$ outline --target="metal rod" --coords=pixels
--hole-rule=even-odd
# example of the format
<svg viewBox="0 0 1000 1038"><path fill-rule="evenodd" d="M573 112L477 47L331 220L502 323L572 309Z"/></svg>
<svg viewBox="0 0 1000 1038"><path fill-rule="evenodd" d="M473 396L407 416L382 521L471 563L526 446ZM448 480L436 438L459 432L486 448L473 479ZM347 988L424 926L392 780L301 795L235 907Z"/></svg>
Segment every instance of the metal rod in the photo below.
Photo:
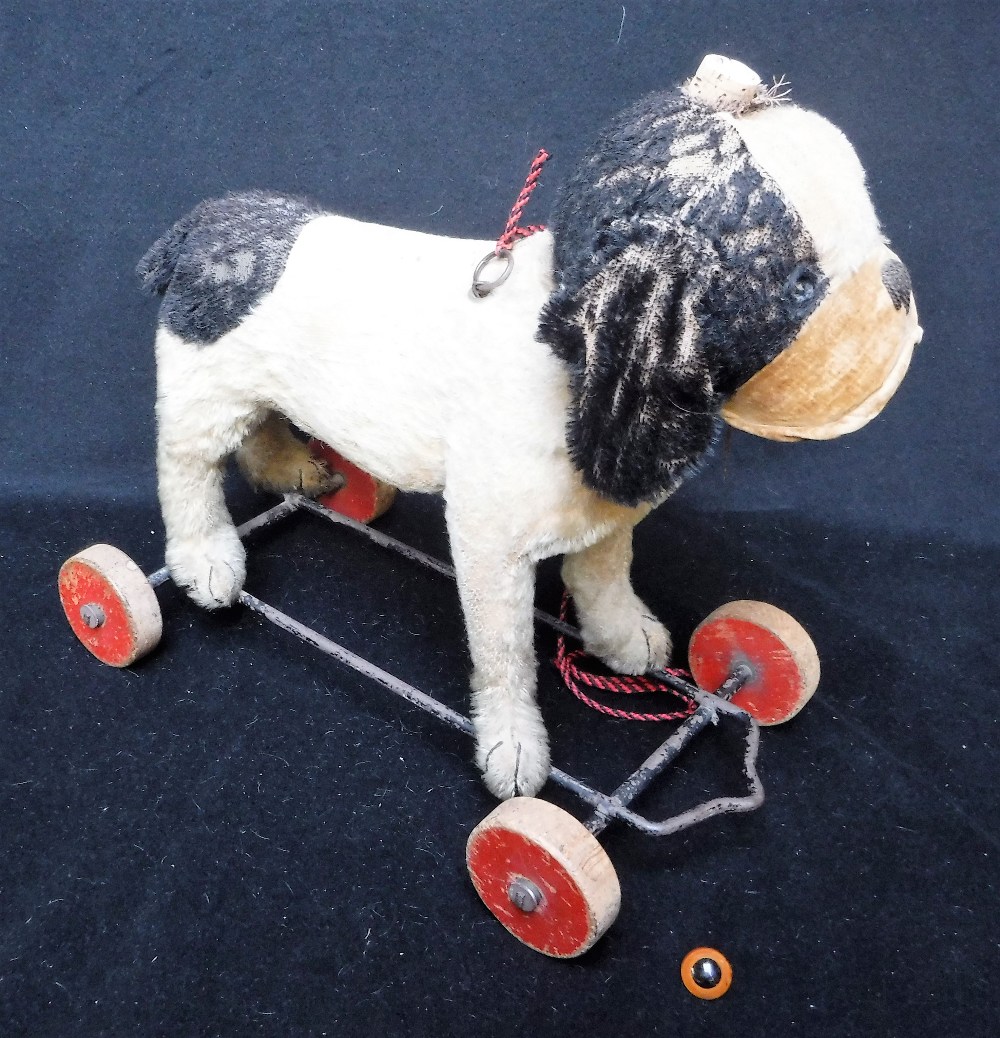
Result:
<svg viewBox="0 0 1000 1038"><path fill-rule="evenodd" d="M237 532L241 539L281 519L298 511L305 511L321 517L337 525L351 529L372 541L455 581L456 575L452 566L381 531L332 510L312 499L297 493L285 494L283 501L238 527ZM581 636L578 629L562 620L542 610L535 608L534 613L536 620L557 631L578 640ZM166 582L170 576L168 568L164 566L146 577L153 589Z"/></svg>
<svg viewBox="0 0 1000 1038"><path fill-rule="evenodd" d="M403 698L470 736L475 734L473 723L470 719L406 682L394 676L258 598L244 591L238 596L243 604L275 625L375 681ZM614 810L609 796L557 768L551 768L549 778L577 795L592 806Z"/></svg>
<svg viewBox="0 0 1000 1038"><path fill-rule="evenodd" d="M301 505L290 496L286 498L271 508L263 512L244 523L237 528L237 534L242 539L259 530L271 525L298 510ZM146 579L154 589L167 581L170 576L168 567L164 566L149 575Z"/></svg>
<svg viewBox="0 0 1000 1038"><path fill-rule="evenodd" d="M717 694L706 693L673 674L656 670L650 675L693 697L699 704L698 711L610 796L553 766L548 777L597 810L587 825L594 833L602 831L611 819L618 819L650 835L668 835L720 814L755 810L763 801L763 789L755 767L759 748L759 726L749 715L727 701L747 678L734 674ZM714 723L719 712L738 717L749 723L743 767L751 789L745 797L720 797L658 823L633 812L627 805L654 779L708 723ZM466 734L475 735L472 720L250 594L242 590L239 601L280 628L329 655ZM454 580L456 571L451 566L380 531L335 512L300 494L288 494L276 505L241 525L237 531L242 539L302 509L364 534L371 540ZM581 633L571 625L537 608L534 617L551 628L578 639ZM154 589L169 578L169 570L165 566L146 577ZM727 683L736 682L730 690Z"/></svg>
<svg viewBox="0 0 1000 1038"><path fill-rule="evenodd" d="M717 720L717 714L708 705L702 705L637 769L612 793L610 799L613 804L625 807L650 785L655 778L675 759L697 734ZM606 806L601 806L584 824L595 835L604 830L611 819Z"/></svg>
<svg viewBox="0 0 1000 1038"><path fill-rule="evenodd" d="M661 822L651 822L627 808L613 808L610 813L615 817L622 820L648 834L659 836L670 835L722 814L750 812L760 807L764 800L764 790L755 766L759 750L759 725L751 716L741 712L748 725L743 765L748 782L748 793L742 797L724 797L716 798Z"/></svg>
<svg viewBox="0 0 1000 1038"><path fill-rule="evenodd" d="M296 507L326 519L334 524L347 527L363 535L375 543L393 550L407 558L417 561L427 567L453 579L455 575L453 567L420 550L409 545L381 531L328 508L316 501L298 494L288 494L285 499L295 503Z"/></svg>
<svg viewBox="0 0 1000 1038"><path fill-rule="evenodd" d="M662 822L654 822L632 811L621 801L556 768L550 770L549 779L578 796L597 810L601 817L619 819L644 832L654 835L668 835L720 814L754 810L763 800L763 791L755 767L759 743L759 728L751 718L743 767L752 786L751 795L740 798L718 798ZM471 736L475 734L471 720L422 691L381 669L272 606L246 592L241 592L239 601L275 625L335 658L454 727ZM747 714L719 699L715 708L747 718ZM710 707L715 696L702 694L706 707Z"/></svg>
<svg viewBox="0 0 1000 1038"><path fill-rule="evenodd" d="M381 531L336 512L309 498L296 494L289 494L285 499L295 503L296 507L321 517L337 525L347 527L364 536L375 543L390 549L439 573L455 581L456 573L452 566ZM536 620L557 631L577 639L581 638L579 630L566 622L542 610L535 608L534 613Z"/></svg>
<svg viewBox="0 0 1000 1038"><path fill-rule="evenodd" d="M651 784L653 780L673 762L701 731L718 721L719 703L729 701L752 676L752 670L745 664L739 664L716 693L707 694L686 682L681 681L682 691L690 695L699 694L700 704L695 712L660 745L610 796L611 810L608 805L601 805L585 825L595 836L605 828L613 816L619 816L618 807L626 807Z"/></svg>
<svg viewBox="0 0 1000 1038"><path fill-rule="evenodd" d="M474 730L471 720L432 697L378 667L361 657L245 591L239 594L240 602L278 627L296 636L306 643L316 647L365 676L368 677L461 731L472 734Z"/></svg>

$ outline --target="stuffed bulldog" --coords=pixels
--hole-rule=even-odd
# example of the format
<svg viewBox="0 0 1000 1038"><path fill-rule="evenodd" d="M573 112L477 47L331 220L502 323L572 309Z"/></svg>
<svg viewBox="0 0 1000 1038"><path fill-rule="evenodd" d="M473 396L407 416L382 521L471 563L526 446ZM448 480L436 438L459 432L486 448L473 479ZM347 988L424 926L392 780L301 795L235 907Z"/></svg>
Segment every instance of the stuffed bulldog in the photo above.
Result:
<svg viewBox="0 0 1000 1038"><path fill-rule="evenodd" d="M156 339L159 490L170 573L197 603L212 609L233 603L245 579L245 553L223 499L223 464L234 452L252 480L274 490L324 491L331 477L288 424L319 439L386 484L412 491L442 492L472 662L472 704L477 762L495 795L535 794L550 772L547 738L535 697L533 602L535 565L559 553L587 649L620 673L636 674L667 663L671 637L631 588L632 528L704 461L725 421L778 440L834 436L858 427L877 413L899 383L920 334L907 269L885 245L856 154L841 132L818 115L784 102L744 65L712 56L683 87L642 100L611 123L561 189L550 229L518 243L512 276L486 299L471 292L468 277L487 244L372 225L332 214L299 199L252 191L202 203L154 244L137 269L145 287L163 296Z"/></svg>

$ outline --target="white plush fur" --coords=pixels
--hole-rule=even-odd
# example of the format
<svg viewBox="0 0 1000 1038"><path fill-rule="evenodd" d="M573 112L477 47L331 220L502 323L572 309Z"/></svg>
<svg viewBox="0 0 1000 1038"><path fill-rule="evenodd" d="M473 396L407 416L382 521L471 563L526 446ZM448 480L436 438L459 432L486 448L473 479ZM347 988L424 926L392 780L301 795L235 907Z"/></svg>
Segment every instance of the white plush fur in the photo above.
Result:
<svg viewBox="0 0 1000 1038"><path fill-rule="evenodd" d="M472 658L473 717L477 732L476 759L491 790L500 797L537 792L550 770L547 739L535 698L533 635L534 566L541 558L565 552L565 578L577 605L587 646L617 670L635 673L666 663L670 639L630 586L631 529L650 509L617 506L584 487L566 452L565 428L569 394L565 367L535 337L539 311L551 292L552 240L543 232L516 245L514 272L502 288L483 300L472 296L469 275L490 244L409 232L327 215L306 225L273 292L237 328L209 346L191 346L161 326L157 338L160 497L167 531L167 561L173 576L202 606L215 607L233 602L245 578L245 556L223 500L221 463L277 411L378 478L405 490L444 491L448 529Z"/></svg>
<svg viewBox="0 0 1000 1038"><path fill-rule="evenodd" d="M284 416L373 475L404 490L442 491L471 655L476 757L490 789L500 797L537 792L549 772L546 731L536 704L532 617L535 564L544 557L565 553L564 577L576 603L587 648L618 671L636 673L667 662L670 636L633 592L629 577L632 528L650 509L617 506L585 487L567 452L566 427L570 397L566 367L536 337L540 311L552 292L552 240L543 232L516 245L514 273L496 293L479 300L470 291L471 272L491 245L399 230L326 214L305 225L277 285L237 328L207 346L189 345L161 326L157 339L160 496L167 532L167 562L174 577L201 604L213 608L233 602L245 578L245 555L223 500L221 465L241 444L244 464L252 472L264 457L293 456L297 448L288 437L275 448L275 414ZM809 228L833 292L882 244L856 154L838 130L819 117L788 105L732 118L757 161L785 191ZM274 487L282 481L269 471L261 481Z"/></svg>
<svg viewBox="0 0 1000 1038"><path fill-rule="evenodd" d="M799 215L820 249L824 271L834 291L880 249L884 242L877 217L867 189L865 172L852 145L839 129L819 114L790 104L782 104L757 110L743 116L725 116L733 121L756 163L776 183Z"/></svg>

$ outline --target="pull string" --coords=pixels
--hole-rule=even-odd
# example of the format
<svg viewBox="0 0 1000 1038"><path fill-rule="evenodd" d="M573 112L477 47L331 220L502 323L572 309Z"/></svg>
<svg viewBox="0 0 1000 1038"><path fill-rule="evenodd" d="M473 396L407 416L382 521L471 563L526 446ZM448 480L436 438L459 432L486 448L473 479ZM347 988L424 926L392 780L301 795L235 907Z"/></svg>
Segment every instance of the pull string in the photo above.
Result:
<svg viewBox="0 0 1000 1038"><path fill-rule="evenodd" d="M500 256L501 252L510 250L515 242L545 229L545 225L537 225L519 226L520 219L539 181L542 169L551 156L543 147L533 159L523 187L511 210L504 232L497 241L494 251L495 256Z"/></svg>
<svg viewBox="0 0 1000 1038"><path fill-rule="evenodd" d="M581 667L581 662L589 656L583 649L568 651L566 643L566 636L561 634L558 640L556 654L553 661L568 689L582 702L589 707L610 717L634 721L657 722L682 720L692 714L697 707L696 701L679 691L654 679L640 675L632 676L600 675ZM661 692L669 693L684 701L684 708L673 712L651 713L634 712L606 706L585 693L583 686L603 692L626 694ZM570 594L564 593L560 613L560 620L566 622ZM685 671L678 669L668 669L667 673L690 680L690 675Z"/></svg>
<svg viewBox="0 0 1000 1038"><path fill-rule="evenodd" d="M545 229L542 224L521 226L520 220L532 194L538 185L543 166L552 157L543 147L533 159L523 187L512 208L503 233L498 239L493 250L484 257L474 270L472 292L478 298L484 298L506 281L511 272L513 264L512 248L515 242ZM495 260L499 260L504 263L504 269L492 280L485 280L482 276L487 266Z"/></svg>

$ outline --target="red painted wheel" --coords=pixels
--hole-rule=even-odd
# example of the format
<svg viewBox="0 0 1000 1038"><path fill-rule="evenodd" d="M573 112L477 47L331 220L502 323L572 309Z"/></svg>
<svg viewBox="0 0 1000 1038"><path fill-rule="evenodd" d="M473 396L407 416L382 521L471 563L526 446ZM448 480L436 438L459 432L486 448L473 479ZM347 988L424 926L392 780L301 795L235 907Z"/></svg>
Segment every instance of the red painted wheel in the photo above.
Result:
<svg viewBox="0 0 1000 1038"><path fill-rule="evenodd" d="M736 601L720 607L702 622L692 636L689 647L689 666L698 685L708 691L717 691L738 663L748 664L754 674L731 701L748 712L763 725L774 725L788 720L798 713L815 692L820 676L820 662L813 642L802 626L788 614L766 602Z"/></svg>
<svg viewBox="0 0 1000 1038"><path fill-rule="evenodd" d="M552 957L571 958L586 952L608 929L616 917L620 906L620 888L613 865L596 838L577 819L547 801L518 796L499 805L472 833L467 844L467 866L475 888L490 911L518 939L535 950Z"/></svg>
<svg viewBox="0 0 1000 1038"><path fill-rule="evenodd" d="M396 495L396 488L377 479L350 462L326 444L314 439L310 443L310 449L315 457L321 459L331 471L344 476L345 482L341 488L328 494L321 495L317 499L324 507L362 523L369 523L386 512L392 504Z"/></svg>
<svg viewBox="0 0 1000 1038"><path fill-rule="evenodd" d="M111 545L96 544L68 559L61 567L58 579L59 594L70 626L86 648L103 662L116 667L127 667L156 647L162 634L162 619L155 592L138 566L124 553Z"/></svg>

